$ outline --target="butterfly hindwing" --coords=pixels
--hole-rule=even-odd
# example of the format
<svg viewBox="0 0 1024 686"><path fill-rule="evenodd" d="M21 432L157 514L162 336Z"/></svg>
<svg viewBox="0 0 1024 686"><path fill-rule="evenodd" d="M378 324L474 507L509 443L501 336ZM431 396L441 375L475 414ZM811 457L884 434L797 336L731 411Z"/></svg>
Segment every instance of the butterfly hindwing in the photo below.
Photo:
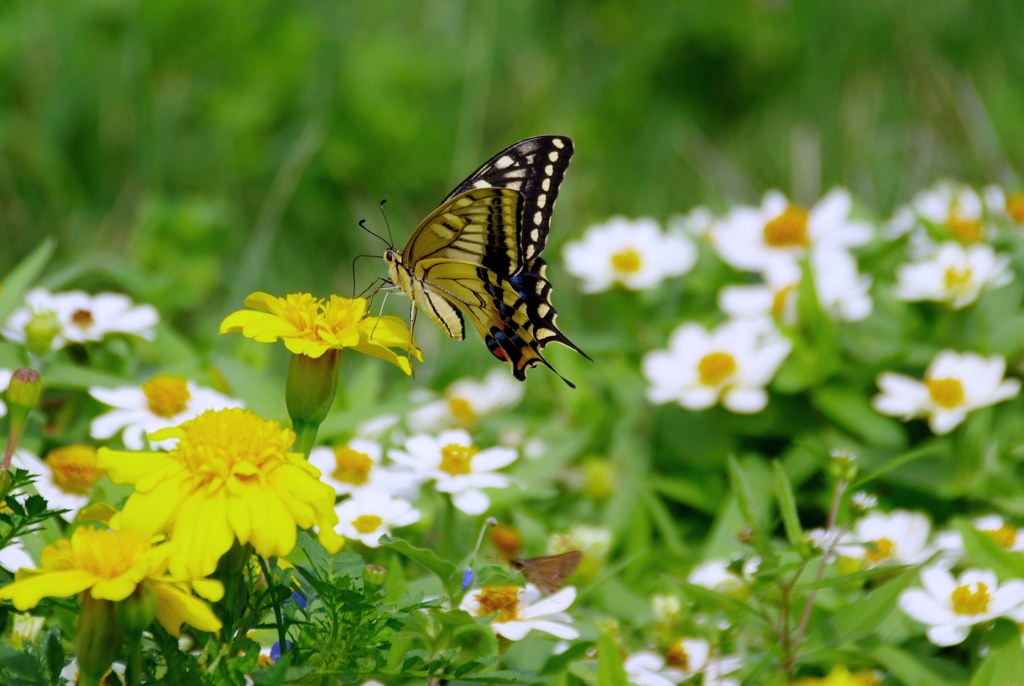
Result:
<svg viewBox="0 0 1024 686"><path fill-rule="evenodd" d="M521 227L523 259L528 262L539 256L544 249L549 231L552 212L564 176L574 151L573 142L565 136L545 135L526 139L512 145L497 154L479 168L449 194L446 201L471 189L485 187L507 188L521 192L524 197L524 221Z"/></svg>

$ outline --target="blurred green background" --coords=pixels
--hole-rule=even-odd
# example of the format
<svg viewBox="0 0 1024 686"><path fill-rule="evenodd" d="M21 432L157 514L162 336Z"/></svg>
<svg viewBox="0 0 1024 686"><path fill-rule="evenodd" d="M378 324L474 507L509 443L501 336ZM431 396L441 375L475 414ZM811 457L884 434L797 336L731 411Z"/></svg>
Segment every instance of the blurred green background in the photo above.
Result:
<svg viewBox="0 0 1024 686"><path fill-rule="evenodd" d="M755 202L763 191L776 186L806 204L837 183L848 186L862 203L882 217L936 178L951 176L979 185L995 181L1015 188L1024 155L1024 4L1018 0L978 2L938 0L651 2L569 0L498 2L99 0L6 2L0 10L0 275L49 235L60 240L51 285L122 289L150 303L205 347L213 343L218 320L253 290L350 294L352 256L385 247L355 226L361 218L383 231L376 203L383 198L399 245L454 184L500 148L529 135L558 132L574 138L578 149L555 216L549 253L564 330L585 348L597 345L612 320L606 300L584 303L560 268L560 245L613 213L666 219L699 203ZM358 291L386 272L382 263L366 260L359 264ZM443 354L453 360L472 346L465 344ZM469 354L488 357L480 345Z"/></svg>

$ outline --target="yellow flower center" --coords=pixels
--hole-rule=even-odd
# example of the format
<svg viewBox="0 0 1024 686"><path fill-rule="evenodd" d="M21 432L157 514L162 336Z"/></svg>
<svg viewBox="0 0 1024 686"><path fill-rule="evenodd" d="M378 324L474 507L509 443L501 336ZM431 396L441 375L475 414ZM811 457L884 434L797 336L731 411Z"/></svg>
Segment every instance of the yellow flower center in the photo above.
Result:
<svg viewBox="0 0 1024 686"><path fill-rule="evenodd" d="M638 251L630 247L620 251L612 255L611 260L612 264L617 272L629 274L634 273L640 270L642 263L641 256Z"/></svg>
<svg viewBox="0 0 1024 686"><path fill-rule="evenodd" d="M946 379L927 379L925 383L934 402L941 407L951 409L961 405L964 401L964 392L962 384L958 379L948 378Z"/></svg>
<svg viewBox="0 0 1024 686"><path fill-rule="evenodd" d="M872 542L872 545L867 547L865 551L865 558L872 564L876 564L889 558L893 555L895 548L894 542L890 539L882 537Z"/></svg>
<svg viewBox="0 0 1024 686"><path fill-rule="evenodd" d="M368 514L363 514L352 521L353 527L359 532L363 534L371 533L379 529L383 522L382 518L376 515Z"/></svg>
<svg viewBox="0 0 1024 686"><path fill-rule="evenodd" d="M374 463L371 457L365 454L352 449L347 446L338 446L333 450L337 467L331 474L337 481L357 486L361 486L367 482Z"/></svg>
<svg viewBox="0 0 1024 686"><path fill-rule="evenodd" d="M117 531L87 527L79 527L73 534L70 541L72 567L103 579L113 579L139 566L151 548L150 538L141 533L129 530Z"/></svg>
<svg viewBox="0 0 1024 686"><path fill-rule="evenodd" d="M792 247L805 247L809 245L808 228L808 213L806 209L795 205L789 205L780 215L766 223L763 231L765 240L768 245L779 248Z"/></svg>
<svg viewBox="0 0 1024 686"><path fill-rule="evenodd" d="M494 622L506 622L516 620L519 603L519 596L520 588L516 586L499 586L495 587L487 587L480 590L478 597L480 607L479 616L484 616L497 613L498 617Z"/></svg>
<svg viewBox="0 0 1024 686"><path fill-rule="evenodd" d="M94 324L94 319L90 310L80 309L74 312L71 317L72 323L81 329L86 330Z"/></svg>
<svg viewBox="0 0 1024 686"><path fill-rule="evenodd" d="M463 398L455 397L448 400L448 407L451 414L460 424L467 425L472 425L476 420L477 416L472 407L469 401Z"/></svg>
<svg viewBox="0 0 1024 686"><path fill-rule="evenodd" d="M472 473L471 464L471 460L480 450L474 446L465 446L454 444L450 444L443 447L441 451L442 457L439 468L453 476Z"/></svg>
<svg viewBox="0 0 1024 686"><path fill-rule="evenodd" d="M1020 224L1024 224L1024 192L1017 192L1008 196L1006 200L1006 208L1007 212L1013 221Z"/></svg>
<svg viewBox="0 0 1024 686"><path fill-rule="evenodd" d="M54 449L46 455L45 462L52 472L55 485L62 491L69 494L88 495L97 481L103 476L103 472L97 467L97 452L95 448L87 445L74 444Z"/></svg>
<svg viewBox="0 0 1024 686"><path fill-rule="evenodd" d="M172 454L182 460L200 482L220 488L232 476L244 482L258 481L265 486L266 474L282 464L296 437L291 430L281 428L277 421L263 419L253 412L237 408L218 411L207 411L192 420L183 423L180 427L184 433Z"/></svg>
<svg viewBox="0 0 1024 686"><path fill-rule="evenodd" d="M983 229L982 221L963 218L954 210L951 211L947 221L947 225L952 234L963 243L968 244L977 242L982 239Z"/></svg>
<svg viewBox="0 0 1024 686"><path fill-rule="evenodd" d="M982 582L975 582L976 590L972 590L970 585L960 585L952 592L951 597L954 613L967 615L977 615L987 612L991 598L988 592L986 584Z"/></svg>
<svg viewBox="0 0 1024 686"><path fill-rule="evenodd" d="M725 380L735 372L737 368L736 362L732 355L721 352L713 352L703 357L698 365L698 371L701 384L707 386L717 386Z"/></svg>
<svg viewBox="0 0 1024 686"><path fill-rule="evenodd" d="M147 399L148 407L153 414L166 418L170 418L187 410L187 404L191 397L186 380L175 376L164 374L159 374L141 386Z"/></svg>
<svg viewBox="0 0 1024 686"><path fill-rule="evenodd" d="M269 655L260 654L257 659L257 666L265 668L273 667L274 663L272 659Z"/></svg>
<svg viewBox="0 0 1024 686"><path fill-rule="evenodd" d="M322 304L323 316L323 324L333 335L345 329L355 326L366 317L367 303L363 298L350 299L332 295L330 299Z"/></svg>
<svg viewBox="0 0 1024 686"><path fill-rule="evenodd" d="M982 532L988 535L1002 547L1010 550L1016 542L1017 532L1016 528L1008 524L1004 523L1000 528L992 530L982 530Z"/></svg>
<svg viewBox="0 0 1024 686"><path fill-rule="evenodd" d="M972 270L968 267L961 269L951 266L946 269L944 277L945 286L948 291L958 291L963 289L970 284L972 277Z"/></svg>
<svg viewBox="0 0 1024 686"><path fill-rule="evenodd" d="M690 658L685 649L681 639L672 642L667 651L666 658L666 662L667 666L684 671L689 671Z"/></svg>

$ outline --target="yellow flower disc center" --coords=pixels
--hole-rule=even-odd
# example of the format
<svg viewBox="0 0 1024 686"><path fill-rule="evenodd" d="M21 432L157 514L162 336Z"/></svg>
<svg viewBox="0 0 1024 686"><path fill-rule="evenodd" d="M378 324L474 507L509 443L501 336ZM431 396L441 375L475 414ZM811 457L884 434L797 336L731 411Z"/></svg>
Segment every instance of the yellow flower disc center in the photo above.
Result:
<svg viewBox="0 0 1024 686"><path fill-rule="evenodd" d="M336 468L331 475L340 482L360 486L367 482L374 463L372 459L367 455L345 446L339 446L333 450L336 462Z"/></svg>
<svg viewBox="0 0 1024 686"><path fill-rule="evenodd" d="M153 414L166 418L171 418L187 410L187 404L191 397L186 380L175 376L164 374L160 374L141 386L147 399L148 407Z"/></svg>
<svg viewBox="0 0 1024 686"><path fill-rule="evenodd" d="M1024 192L1018 192L1008 196L1006 202L1006 208L1007 212L1013 221L1020 224L1024 224Z"/></svg>
<svg viewBox="0 0 1024 686"><path fill-rule="evenodd" d="M870 563L875 564L889 558L893 555L895 548L894 542L890 539L882 537L872 542L872 546L866 547L865 556Z"/></svg>
<svg viewBox="0 0 1024 686"><path fill-rule="evenodd" d="M291 430L281 428L277 421L263 419L253 412L237 408L216 411L207 411L197 417L182 424L183 435L171 455L181 459L202 483L218 482L218 487L230 478L246 481L258 480L263 483L267 474L282 464L296 437Z"/></svg>
<svg viewBox="0 0 1024 686"><path fill-rule="evenodd" d="M45 462L52 472L54 483L65 493L80 495L88 495L97 481L102 477L103 473L97 466L97 450L91 446L75 444L62 447L53 450L45 456Z"/></svg>
<svg viewBox="0 0 1024 686"><path fill-rule="evenodd" d="M376 515L368 514L363 514L352 521L353 527L359 532L363 534L368 534L378 530L383 522L382 518Z"/></svg>
<svg viewBox="0 0 1024 686"><path fill-rule="evenodd" d="M957 614L976 615L986 613L991 599L986 586L983 582L975 582L976 590L972 591L971 586L967 585L958 586L951 594L953 609Z"/></svg>
<svg viewBox="0 0 1024 686"><path fill-rule="evenodd" d="M667 666L684 671L689 671L690 658L685 649L682 640L675 640L669 647L666 656L666 660Z"/></svg>
<svg viewBox="0 0 1024 686"><path fill-rule="evenodd" d="M947 221L947 225L953 235L963 243L968 244L975 243L981 240L983 232L983 226L982 221L962 218L955 210L951 211Z"/></svg>
<svg viewBox="0 0 1024 686"><path fill-rule="evenodd" d="M143 534L129 530L117 531L81 527L76 529L70 541L72 561L73 567L103 579L113 579L138 566L151 548L150 539Z"/></svg>
<svg viewBox="0 0 1024 686"><path fill-rule="evenodd" d="M956 291L964 289L971 282L972 276L972 270L968 267L961 269L952 266L947 268L944 277L945 286L948 291Z"/></svg>
<svg viewBox="0 0 1024 686"><path fill-rule="evenodd" d="M519 603L519 586L498 586L484 588L480 590L478 598L480 606L480 616L498 613L497 622L506 622L516 620Z"/></svg>
<svg viewBox="0 0 1024 686"><path fill-rule="evenodd" d="M454 444L450 444L443 447L441 451L442 457L439 468L453 476L472 473L471 464L471 460L480 450L474 446L465 446Z"/></svg>
<svg viewBox="0 0 1024 686"><path fill-rule="evenodd" d="M947 379L929 379L925 381L932 399L939 406L947 409L951 409L961 405L964 401L964 392L962 384L958 379L949 378Z"/></svg>
<svg viewBox="0 0 1024 686"><path fill-rule="evenodd" d="M727 353L719 352L713 352L703 357L698 365L698 371L701 384L707 386L717 386L736 372L737 366L734 357Z"/></svg>
<svg viewBox="0 0 1024 686"><path fill-rule="evenodd" d="M642 265L642 261L639 252L634 249L629 247L612 255L611 260L612 264L617 272L629 274L639 271Z"/></svg>
<svg viewBox="0 0 1024 686"><path fill-rule="evenodd" d="M768 245L779 248L792 247L805 247L809 245L808 228L808 213L806 209L795 205L789 205L780 215L766 223L763 231L765 240Z"/></svg>
<svg viewBox="0 0 1024 686"><path fill-rule="evenodd" d="M982 530L982 532L988 535L1002 547L1006 549L1011 549L1016 542L1017 532L1016 528L1008 524L1004 523L1000 528L992 530Z"/></svg>
<svg viewBox="0 0 1024 686"><path fill-rule="evenodd" d="M469 401L463 398L455 397L448 400L448 407L451 414L460 424L466 425L470 425L474 423L477 417Z"/></svg>
<svg viewBox="0 0 1024 686"><path fill-rule="evenodd" d="M74 312L71 317L71 322L81 329L86 330L94 324L94 318L90 310L80 309Z"/></svg>

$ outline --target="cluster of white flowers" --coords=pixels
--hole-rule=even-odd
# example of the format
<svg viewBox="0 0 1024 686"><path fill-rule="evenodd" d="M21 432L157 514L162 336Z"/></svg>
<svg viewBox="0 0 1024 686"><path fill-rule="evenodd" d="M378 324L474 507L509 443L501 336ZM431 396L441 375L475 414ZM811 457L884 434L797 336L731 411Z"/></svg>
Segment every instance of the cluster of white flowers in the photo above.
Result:
<svg viewBox="0 0 1024 686"><path fill-rule="evenodd" d="M702 638L679 638L672 642L667 651L667 656L651 650L637 651L625 659L624 666L629 683L639 686L673 686L701 674L701 683L710 686L738 686L740 681L727 676L743 667L743 659L734 655L715 655L709 642Z"/></svg>
<svg viewBox="0 0 1024 686"><path fill-rule="evenodd" d="M483 417L496 411L513 408L521 402L524 392L524 385L509 375L505 368L492 369L481 381L468 378L459 380L451 384L445 391L442 398L432 399L409 413L406 421L412 431L429 432L458 427L470 429Z"/></svg>
<svg viewBox="0 0 1024 686"><path fill-rule="evenodd" d="M53 293L37 287L26 294L26 305L14 311L8 318L0 332L4 338L17 343L27 343L33 330L46 331L45 335L50 341L50 350L58 350L70 344L100 341L112 334L127 334L149 339L155 338L155 328L159 321L157 310L149 305L134 305L128 296L117 293L101 293L94 296L81 291Z"/></svg>

